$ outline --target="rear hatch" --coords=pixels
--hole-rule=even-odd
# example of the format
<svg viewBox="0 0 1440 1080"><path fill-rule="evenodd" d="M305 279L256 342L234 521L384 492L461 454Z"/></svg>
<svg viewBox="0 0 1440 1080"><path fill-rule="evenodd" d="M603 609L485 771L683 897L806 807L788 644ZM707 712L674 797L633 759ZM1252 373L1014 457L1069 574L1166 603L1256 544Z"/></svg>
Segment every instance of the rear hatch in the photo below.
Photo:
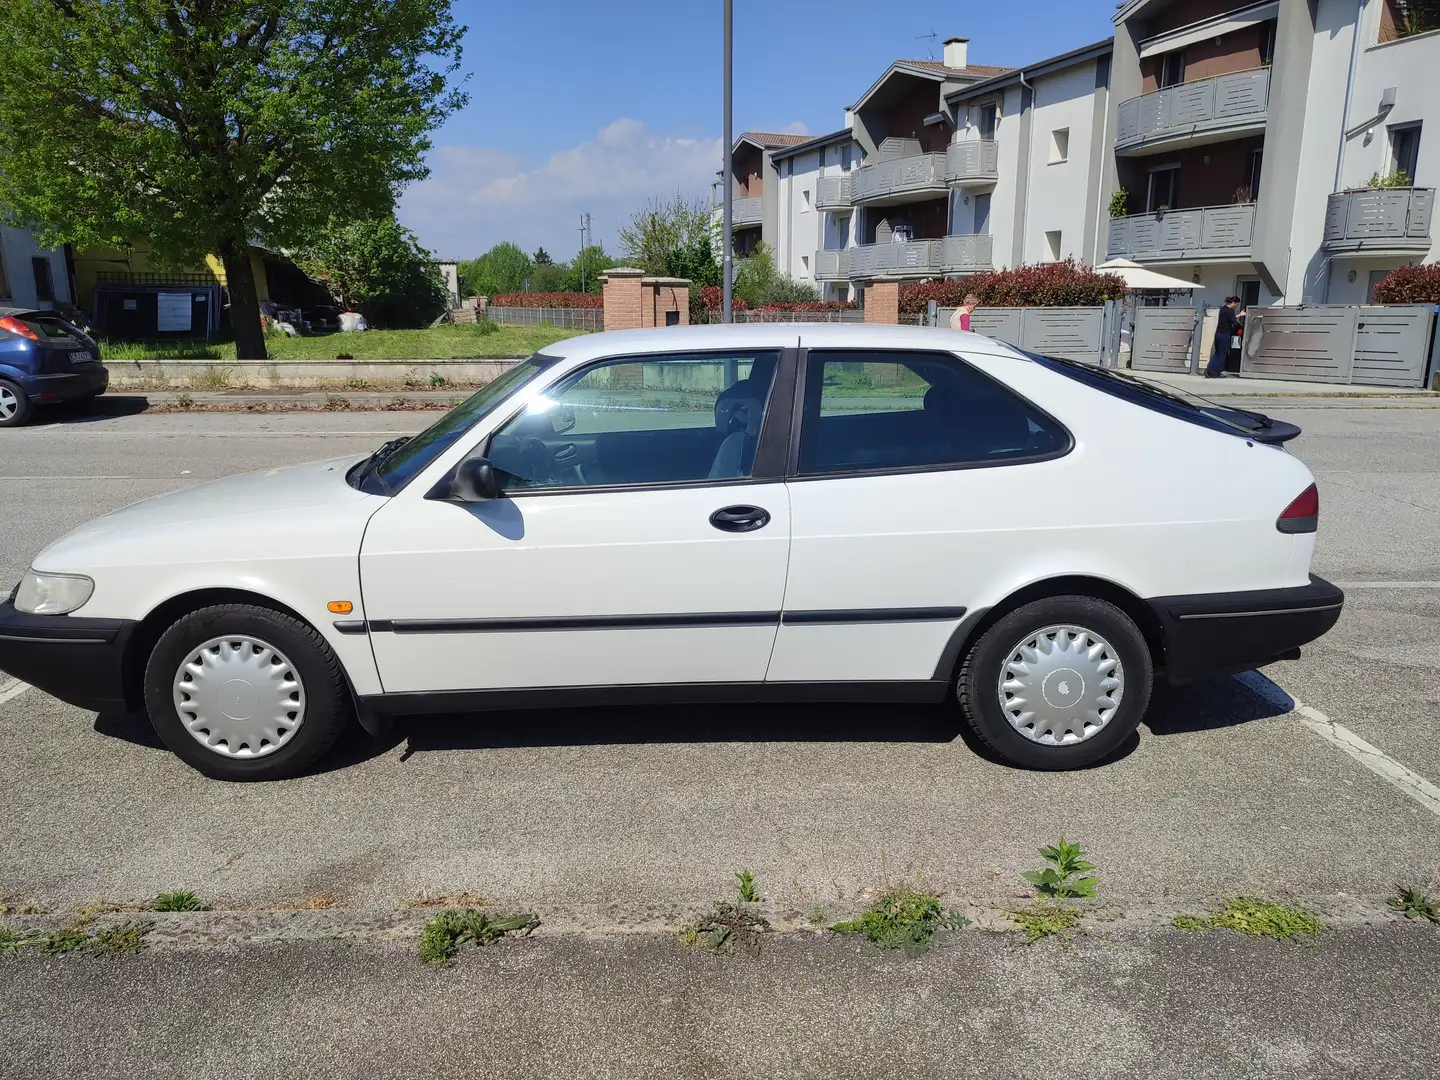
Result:
<svg viewBox="0 0 1440 1080"><path fill-rule="evenodd" d="M53 312L41 311L11 313L8 317L29 333L22 335L28 338L32 336L41 361L40 370L47 373L55 373L94 368L100 361L98 344L77 328Z"/></svg>

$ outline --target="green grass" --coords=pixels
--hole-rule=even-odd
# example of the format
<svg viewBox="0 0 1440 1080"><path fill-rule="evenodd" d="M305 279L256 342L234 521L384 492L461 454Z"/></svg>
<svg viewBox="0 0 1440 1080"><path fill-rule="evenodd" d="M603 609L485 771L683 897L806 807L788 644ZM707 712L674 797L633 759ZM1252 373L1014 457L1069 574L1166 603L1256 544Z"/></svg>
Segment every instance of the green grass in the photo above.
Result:
<svg viewBox="0 0 1440 1080"><path fill-rule="evenodd" d="M1325 923L1304 908L1249 896L1239 896L1227 899L1219 911L1207 917L1188 915L1176 915L1171 925L1184 930L1223 929L1249 936L1266 937L1275 940L1283 940L1316 936L1325 928Z"/></svg>
<svg viewBox="0 0 1440 1080"><path fill-rule="evenodd" d="M420 958L424 963L443 966L449 965L461 945L468 943L478 946L490 944L510 933L529 930L539 922L534 914L524 914L504 919L493 919L484 913L475 909L443 911L425 920L422 929L419 946Z"/></svg>
<svg viewBox="0 0 1440 1080"><path fill-rule="evenodd" d="M918 892L904 887L898 887L886 891L875 904L856 919L835 924L832 928L836 933L863 934L882 949L903 949L908 955L916 955L928 949L938 931L968 926L970 922L966 917L948 911L934 894Z"/></svg>
<svg viewBox="0 0 1440 1080"><path fill-rule="evenodd" d="M1025 934L1028 942L1032 943L1054 935L1059 935L1066 940L1080 928L1080 913L1072 909L1056 905L1049 905L1036 902L1028 908L1007 912L1007 917L1016 923Z"/></svg>
<svg viewBox="0 0 1440 1080"><path fill-rule="evenodd" d="M178 890L170 892L161 893L152 900L151 910L158 912L192 912L209 910L209 905L194 893L187 890Z"/></svg>
<svg viewBox="0 0 1440 1080"><path fill-rule="evenodd" d="M475 325L446 325L422 330L377 330L360 333L291 338L271 335L265 340L270 361L333 361L343 354L357 361L479 359L527 356L557 341L577 335L583 331L531 326L495 326L487 323ZM102 341L101 358L112 361L208 360L231 361L237 359L233 340L143 342Z"/></svg>
<svg viewBox="0 0 1440 1080"><path fill-rule="evenodd" d="M0 927L0 956L11 955L26 947L34 947L50 955L62 955L74 952L81 952L96 955L112 955L138 952L146 947L146 936L154 927L154 922L133 921L102 929L92 934L87 931L88 919L80 918L67 928L45 932L21 932L12 928Z"/></svg>

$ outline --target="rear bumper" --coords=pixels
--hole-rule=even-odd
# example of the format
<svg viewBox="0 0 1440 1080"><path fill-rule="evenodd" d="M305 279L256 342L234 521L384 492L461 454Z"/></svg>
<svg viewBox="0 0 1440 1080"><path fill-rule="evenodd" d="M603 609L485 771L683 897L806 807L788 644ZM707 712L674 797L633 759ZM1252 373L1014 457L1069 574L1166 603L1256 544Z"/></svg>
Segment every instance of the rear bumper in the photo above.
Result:
<svg viewBox="0 0 1440 1080"><path fill-rule="evenodd" d="M17 612L11 599L0 604L0 670L71 704L96 712L122 711L126 708L125 651L136 622L127 620L91 619L52 615L28 615Z"/></svg>
<svg viewBox="0 0 1440 1080"><path fill-rule="evenodd" d="M1163 628L1167 673L1172 684L1247 670L1298 655L1298 648L1322 636L1335 625L1343 609L1344 595L1339 588L1312 574L1309 585L1295 588L1232 593L1161 597L1149 601Z"/></svg>
<svg viewBox="0 0 1440 1080"><path fill-rule="evenodd" d="M33 375L18 380L20 386L33 401L41 403L70 400L77 398L96 396L105 392L108 387L108 372L103 366L81 371Z"/></svg>

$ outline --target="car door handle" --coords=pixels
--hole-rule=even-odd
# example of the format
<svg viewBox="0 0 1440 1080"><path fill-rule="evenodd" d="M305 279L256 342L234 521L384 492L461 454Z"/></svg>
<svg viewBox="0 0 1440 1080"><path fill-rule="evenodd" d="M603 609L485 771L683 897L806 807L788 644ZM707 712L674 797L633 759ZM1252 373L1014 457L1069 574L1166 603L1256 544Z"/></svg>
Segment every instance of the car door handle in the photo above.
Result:
<svg viewBox="0 0 1440 1080"><path fill-rule="evenodd" d="M573 444L566 444L555 451L553 455L553 459L558 462L563 462L575 457L578 452L576 446Z"/></svg>
<svg viewBox="0 0 1440 1080"><path fill-rule="evenodd" d="M768 511L762 508L748 505L736 505L717 510L710 517L709 522L717 529L730 532L747 532L761 529L770 522L771 516Z"/></svg>

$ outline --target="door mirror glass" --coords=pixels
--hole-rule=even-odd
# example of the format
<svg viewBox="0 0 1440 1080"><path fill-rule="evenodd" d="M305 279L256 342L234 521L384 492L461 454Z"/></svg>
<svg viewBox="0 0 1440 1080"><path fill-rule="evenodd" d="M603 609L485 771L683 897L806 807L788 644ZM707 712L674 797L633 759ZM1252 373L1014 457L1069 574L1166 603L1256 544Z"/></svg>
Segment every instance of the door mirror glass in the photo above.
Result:
<svg viewBox="0 0 1440 1080"><path fill-rule="evenodd" d="M499 496L500 488L495 471L490 461L483 457L473 457L463 462L459 467L451 483L450 490L451 496L463 502L482 502L492 500Z"/></svg>
<svg viewBox="0 0 1440 1080"><path fill-rule="evenodd" d="M558 405L549 412L550 427L555 435L564 434L572 430L576 425L576 417L574 409L565 405Z"/></svg>

